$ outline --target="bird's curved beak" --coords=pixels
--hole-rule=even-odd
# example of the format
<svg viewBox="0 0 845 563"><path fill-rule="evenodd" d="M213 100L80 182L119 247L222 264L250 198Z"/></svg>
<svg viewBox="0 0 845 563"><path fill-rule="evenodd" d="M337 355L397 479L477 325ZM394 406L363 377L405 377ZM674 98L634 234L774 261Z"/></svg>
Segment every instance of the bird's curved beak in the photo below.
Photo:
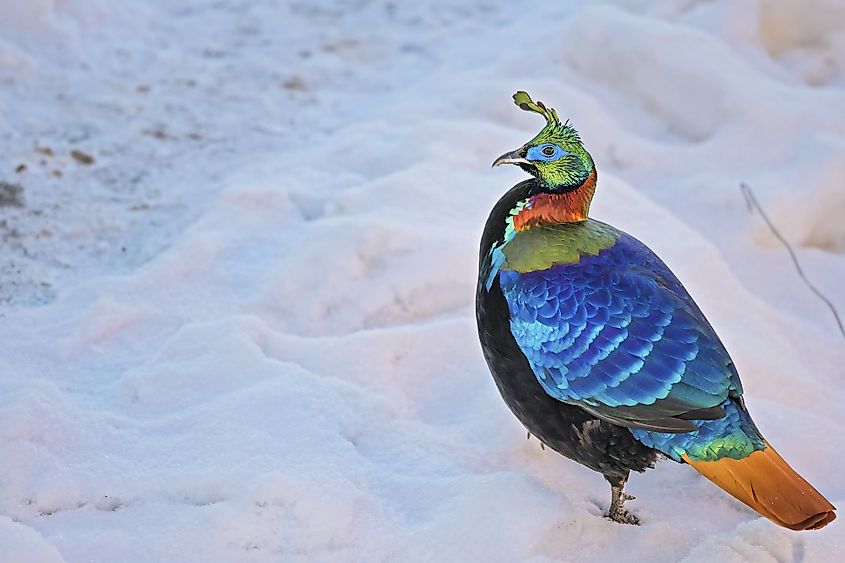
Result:
<svg viewBox="0 0 845 563"><path fill-rule="evenodd" d="M506 153L500 156L493 162L492 167L498 166L502 164L529 165L531 164L526 158L526 149L524 146L516 150Z"/></svg>

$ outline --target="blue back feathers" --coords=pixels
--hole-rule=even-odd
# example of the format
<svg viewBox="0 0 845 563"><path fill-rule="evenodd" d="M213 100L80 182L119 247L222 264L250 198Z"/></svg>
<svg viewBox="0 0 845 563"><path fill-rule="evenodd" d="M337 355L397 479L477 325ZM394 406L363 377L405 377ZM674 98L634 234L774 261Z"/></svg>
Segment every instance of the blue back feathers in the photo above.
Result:
<svg viewBox="0 0 845 563"><path fill-rule="evenodd" d="M701 311L671 271L649 248L620 230L616 244L594 255L583 255L577 263L560 263L547 269L522 273L504 269L499 272L499 284L508 304L512 334L545 392L558 400L579 405L595 415L630 428L636 439L678 460L684 453L702 459L748 454L764 447L762 440L739 402L742 388L731 359Z"/></svg>

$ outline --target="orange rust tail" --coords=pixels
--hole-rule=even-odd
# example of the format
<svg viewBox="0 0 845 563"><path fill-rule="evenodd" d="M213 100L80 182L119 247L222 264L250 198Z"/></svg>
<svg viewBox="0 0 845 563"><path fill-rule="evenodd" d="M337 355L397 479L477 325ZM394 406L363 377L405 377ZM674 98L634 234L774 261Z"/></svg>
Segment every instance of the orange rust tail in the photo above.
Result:
<svg viewBox="0 0 845 563"><path fill-rule="evenodd" d="M684 460L699 472L724 490L776 524L794 530L806 530L822 528L836 518L834 506L787 464L766 441L766 448L740 460L725 458L715 461L694 461L684 456Z"/></svg>

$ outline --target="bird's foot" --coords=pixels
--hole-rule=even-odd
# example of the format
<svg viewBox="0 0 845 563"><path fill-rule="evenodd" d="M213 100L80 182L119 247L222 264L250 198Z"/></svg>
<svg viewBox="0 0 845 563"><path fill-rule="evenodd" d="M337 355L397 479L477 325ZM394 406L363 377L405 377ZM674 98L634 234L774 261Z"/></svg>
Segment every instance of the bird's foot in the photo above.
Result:
<svg viewBox="0 0 845 563"><path fill-rule="evenodd" d="M612 507L605 515L605 517L613 521L621 524L638 525L640 524L639 518L629 512L620 506L616 507Z"/></svg>
<svg viewBox="0 0 845 563"><path fill-rule="evenodd" d="M634 500L634 496L624 492L624 486L627 479L627 474L623 477L616 475L605 475L605 479L611 484L611 501L609 509L605 516L611 520L620 523L634 525L639 525L639 519L635 516L623 508L624 503L629 500Z"/></svg>

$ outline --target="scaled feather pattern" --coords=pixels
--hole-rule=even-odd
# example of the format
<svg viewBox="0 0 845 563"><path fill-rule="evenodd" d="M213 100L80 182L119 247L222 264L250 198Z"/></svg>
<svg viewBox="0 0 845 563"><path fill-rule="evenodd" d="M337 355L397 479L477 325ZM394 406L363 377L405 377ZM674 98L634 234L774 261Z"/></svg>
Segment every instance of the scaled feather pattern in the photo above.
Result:
<svg viewBox="0 0 845 563"><path fill-rule="evenodd" d="M562 401L578 404L621 424L648 429L696 430L692 421L676 416L709 409L719 413L729 396L738 397L742 390L732 361L694 302L671 272L646 246L628 235L616 230L615 244L593 256L583 256L577 264L562 263L546 270L523 272L501 270L499 280L511 314L510 329L540 383L548 394ZM684 443L692 450L703 447L710 433L697 431L694 437L679 439L656 437L647 444L675 458L689 452L676 450ZM700 424L722 425L721 421L705 421ZM580 228L592 229L591 221ZM755 444L764 447L759 436Z"/></svg>

